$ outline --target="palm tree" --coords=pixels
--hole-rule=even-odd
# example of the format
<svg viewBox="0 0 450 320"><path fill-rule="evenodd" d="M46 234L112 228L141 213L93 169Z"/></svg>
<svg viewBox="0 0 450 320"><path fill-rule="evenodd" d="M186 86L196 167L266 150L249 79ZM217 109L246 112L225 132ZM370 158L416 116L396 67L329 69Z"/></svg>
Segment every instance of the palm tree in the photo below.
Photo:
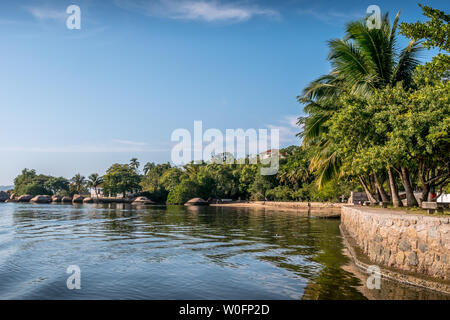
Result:
<svg viewBox="0 0 450 320"><path fill-rule="evenodd" d="M148 175L147 174L150 170L156 166L154 163L147 162L144 166L143 169L144 175Z"/></svg>
<svg viewBox="0 0 450 320"><path fill-rule="evenodd" d="M88 182L87 183L88 187L93 188L95 191L96 197L98 200L98 188L103 182L103 178L96 173L92 173L88 178Z"/></svg>
<svg viewBox="0 0 450 320"><path fill-rule="evenodd" d="M75 187L75 191L76 190L78 194L81 194L85 185L86 181L85 182L85 177L83 176L79 173L77 173L71 180Z"/></svg>
<svg viewBox="0 0 450 320"><path fill-rule="evenodd" d="M330 74L322 76L308 85L304 90L302 96L298 97L300 103L306 104L304 109L308 116L299 118L298 124L303 126L303 130L299 135L303 140L304 146L316 146L318 151L311 161L311 170L316 170L318 174L318 183L320 187L326 182L335 177L342 174L341 161L327 138L327 122L339 108L337 99L343 92L363 97L368 97L378 89L393 86L400 82L407 88L411 85L413 72L418 64L417 54L421 48L417 42L411 41L408 46L398 53L396 49L396 32L400 11L395 17L392 29L387 13L383 17L380 29L369 29L364 21L351 22L347 25L345 39L337 39L329 41L330 52L328 58L332 66ZM360 180L366 191L368 187ZM368 193L369 199L375 199Z"/></svg>
<svg viewBox="0 0 450 320"><path fill-rule="evenodd" d="M137 158L132 158L130 161L130 165L132 169L133 169L136 173L140 165L140 163L139 163Z"/></svg>

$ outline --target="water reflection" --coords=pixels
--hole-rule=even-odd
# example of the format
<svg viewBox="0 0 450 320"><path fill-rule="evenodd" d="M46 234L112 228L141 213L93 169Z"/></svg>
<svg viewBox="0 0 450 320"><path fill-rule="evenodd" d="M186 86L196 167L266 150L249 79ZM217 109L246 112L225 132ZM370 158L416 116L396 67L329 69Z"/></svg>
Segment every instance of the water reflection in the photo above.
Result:
<svg viewBox="0 0 450 320"><path fill-rule="evenodd" d="M0 298L61 299L93 298L118 299L345 299L386 298L431 297L417 294L417 290L396 285L397 290L387 289L374 295L361 289L365 277L341 268L349 263L349 259L342 253L343 247L339 230L339 221L308 218L303 213L267 211L263 210L210 207L154 206L150 207L119 204L36 205L9 203L0 205ZM79 292L67 290L65 269L71 264L79 265L83 273L82 288Z"/></svg>

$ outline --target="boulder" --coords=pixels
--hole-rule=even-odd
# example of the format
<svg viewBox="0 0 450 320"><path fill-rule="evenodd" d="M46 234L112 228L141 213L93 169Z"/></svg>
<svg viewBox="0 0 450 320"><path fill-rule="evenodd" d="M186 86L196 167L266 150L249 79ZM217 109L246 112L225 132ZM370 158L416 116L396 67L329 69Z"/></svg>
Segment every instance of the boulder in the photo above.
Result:
<svg viewBox="0 0 450 320"><path fill-rule="evenodd" d="M147 198L143 196L140 196L138 197L132 201L132 204L142 204L151 205L156 203Z"/></svg>
<svg viewBox="0 0 450 320"><path fill-rule="evenodd" d="M16 197L15 193L11 193L9 199L14 200L16 199Z"/></svg>
<svg viewBox="0 0 450 320"><path fill-rule="evenodd" d="M61 202L64 203L72 203L72 197L67 196L63 196L65 197L62 197Z"/></svg>
<svg viewBox="0 0 450 320"><path fill-rule="evenodd" d="M83 203L93 203L94 202L93 198L89 197L83 199Z"/></svg>
<svg viewBox="0 0 450 320"><path fill-rule="evenodd" d="M10 199L10 195L6 192L2 191L0 191L0 202L3 202Z"/></svg>
<svg viewBox="0 0 450 320"><path fill-rule="evenodd" d="M21 195L23 196L19 196L17 200L19 202L28 202L34 197L30 195Z"/></svg>
<svg viewBox="0 0 450 320"><path fill-rule="evenodd" d="M30 202L37 203L49 203L53 200L52 199L50 196L46 195L38 195L34 197L30 200Z"/></svg>
<svg viewBox="0 0 450 320"><path fill-rule="evenodd" d="M208 202L201 198L194 198L185 203L186 206L208 206L209 204Z"/></svg>
<svg viewBox="0 0 450 320"><path fill-rule="evenodd" d="M62 201L62 197L60 196L52 196L52 202L61 202Z"/></svg>
<svg viewBox="0 0 450 320"><path fill-rule="evenodd" d="M84 197L80 195L74 195L72 201L74 203L83 203Z"/></svg>

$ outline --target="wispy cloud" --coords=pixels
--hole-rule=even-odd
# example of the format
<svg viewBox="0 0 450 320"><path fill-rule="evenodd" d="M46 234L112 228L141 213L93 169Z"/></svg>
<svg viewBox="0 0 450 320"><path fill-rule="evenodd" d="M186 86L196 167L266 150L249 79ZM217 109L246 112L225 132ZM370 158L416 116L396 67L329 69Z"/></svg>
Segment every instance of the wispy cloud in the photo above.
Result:
<svg viewBox="0 0 450 320"><path fill-rule="evenodd" d="M281 144L286 143L291 143L298 142L296 135L302 129L297 125L298 117L299 116L289 115L281 119L278 124L270 124L266 126L270 129L279 129L279 134L280 142Z"/></svg>
<svg viewBox="0 0 450 320"><path fill-rule="evenodd" d="M67 17L67 15L63 9L57 9L45 7L25 7L24 9L30 13L33 17L39 20L65 20Z"/></svg>
<svg viewBox="0 0 450 320"><path fill-rule="evenodd" d="M210 22L240 22L248 20L256 16L263 16L271 18L279 18L281 14L277 11L269 8L264 8L259 6L239 3L226 3L216 0L209 1L205 0L162 0L144 1L146 2L131 0L115 0L116 4L123 8L138 10L143 11L146 15L165 17L172 19L185 20L194 20Z"/></svg>
<svg viewBox="0 0 450 320"><path fill-rule="evenodd" d="M310 16L325 23L330 24L341 24L350 20L361 19L365 17L365 11L361 10L361 12L351 11L345 12L339 11L332 9L326 9L311 8L307 9L301 9L297 10L297 14L302 15Z"/></svg>
<svg viewBox="0 0 450 320"><path fill-rule="evenodd" d="M136 146L143 146L147 144L144 142L139 142L127 140L116 139L112 139L114 140L112 141L120 144Z"/></svg>

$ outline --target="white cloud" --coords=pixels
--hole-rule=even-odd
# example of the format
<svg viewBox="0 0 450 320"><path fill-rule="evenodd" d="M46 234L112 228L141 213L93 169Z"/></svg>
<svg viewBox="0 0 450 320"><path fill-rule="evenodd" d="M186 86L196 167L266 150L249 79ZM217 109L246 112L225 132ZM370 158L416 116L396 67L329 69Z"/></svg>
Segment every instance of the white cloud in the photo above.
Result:
<svg viewBox="0 0 450 320"><path fill-rule="evenodd" d="M63 10L59 10L51 8L37 7L25 7L25 11L26 10L35 18L39 20L64 20L68 17L67 16L66 12Z"/></svg>
<svg viewBox="0 0 450 320"><path fill-rule="evenodd" d="M278 129L279 131L280 144L283 143L294 143L299 141L295 134L299 133L302 129L297 125L298 117L299 116L289 115L279 121L279 124L270 124L266 126L270 129Z"/></svg>
<svg viewBox="0 0 450 320"><path fill-rule="evenodd" d="M117 139L113 139L113 143L114 142L121 144L129 145L140 146L146 145L146 143L144 142L138 142L126 140Z"/></svg>
<svg viewBox="0 0 450 320"><path fill-rule="evenodd" d="M303 15L310 16L316 19L329 24L341 24L348 21L358 19L363 19L365 16L365 11L358 12L352 11L347 12L343 12L332 9L314 9L311 8L307 9L301 9L297 10L298 15Z"/></svg>
<svg viewBox="0 0 450 320"><path fill-rule="evenodd" d="M173 19L186 20L196 20L210 22L239 22L248 20L256 16L263 16L273 18L279 18L280 14L276 11L268 8L264 8L254 5L248 5L237 3L223 3L217 0L208 1L206 0L161 0L141 2L137 2L133 0L116 0L116 4L123 8L138 10L142 10L146 15L166 17Z"/></svg>

